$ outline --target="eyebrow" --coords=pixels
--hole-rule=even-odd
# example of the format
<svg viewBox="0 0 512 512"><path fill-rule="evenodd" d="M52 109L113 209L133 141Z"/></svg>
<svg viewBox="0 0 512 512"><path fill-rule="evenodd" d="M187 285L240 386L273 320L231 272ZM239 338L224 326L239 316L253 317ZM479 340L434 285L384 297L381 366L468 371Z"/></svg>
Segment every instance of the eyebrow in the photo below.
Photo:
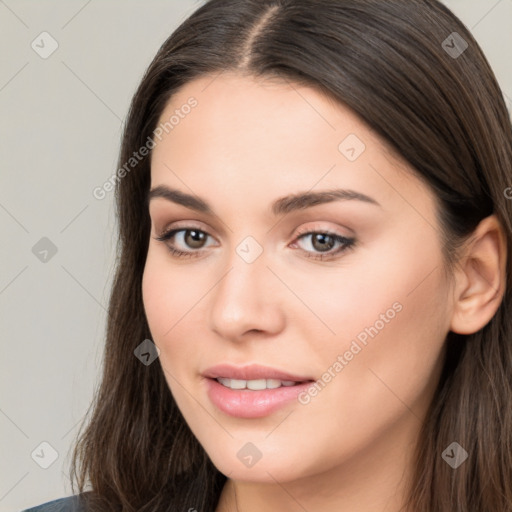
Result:
<svg viewBox="0 0 512 512"><path fill-rule="evenodd" d="M303 210L318 205L338 201L345 201L356 200L375 205L381 207L380 203L371 197L361 193L352 190L342 189L331 189L314 192L301 192L279 198L272 203L271 207L271 211L274 216L284 215L294 211ZM215 215L209 204L204 200L196 196L185 193L179 190L170 188L164 185L160 185L150 190L148 197L149 201L155 198L162 198L190 209L206 214Z"/></svg>

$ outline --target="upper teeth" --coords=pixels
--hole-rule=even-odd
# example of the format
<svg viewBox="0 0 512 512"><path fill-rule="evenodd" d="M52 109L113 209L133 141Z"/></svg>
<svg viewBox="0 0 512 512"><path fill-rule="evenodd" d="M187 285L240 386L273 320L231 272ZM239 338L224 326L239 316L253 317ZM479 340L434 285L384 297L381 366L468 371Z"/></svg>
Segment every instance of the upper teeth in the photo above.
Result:
<svg viewBox="0 0 512 512"><path fill-rule="evenodd" d="M269 389L273 389L277 388L281 386L292 386L297 383L293 381L283 381L275 379L265 379L247 380L243 380L224 378L219 378L215 379L223 385L232 389L236 389L238 390L243 389L258 390Z"/></svg>

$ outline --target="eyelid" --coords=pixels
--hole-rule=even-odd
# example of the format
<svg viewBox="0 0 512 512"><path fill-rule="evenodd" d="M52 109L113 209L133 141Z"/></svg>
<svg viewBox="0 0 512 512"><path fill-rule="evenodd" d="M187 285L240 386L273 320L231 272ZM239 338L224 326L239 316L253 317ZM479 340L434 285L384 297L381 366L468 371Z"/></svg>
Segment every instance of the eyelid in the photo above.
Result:
<svg viewBox="0 0 512 512"><path fill-rule="evenodd" d="M194 229L203 232L212 238L216 238L206 229L199 224L196 224L196 221L179 221L166 227L160 231L160 235L158 237L162 238L172 231L176 231L182 229ZM352 233L349 235L345 235L335 230L321 226L315 224L315 225L308 227L302 227L297 230L294 235L294 241L300 237L300 236L314 232L320 232L349 239L354 236L354 231L349 228L345 228Z"/></svg>
<svg viewBox="0 0 512 512"><path fill-rule="evenodd" d="M160 237L164 236L172 231L182 230L193 229L206 233L209 237L216 238L210 234L209 229L205 228L199 223L195 221L177 221L176 223L172 223L166 226L160 230L154 229L160 232Z"/></svg>
<svg viewBox="0 0 512 512"><path fill-rule="evenodd" d="M345 235L338 230L329 228L322 225L315 224L307 227L300 227L294 235L295 239L305 234L309 234L313 232L317 233L318 232L329 234L334 236L338 236L349 239L354 237L355 233L352 229L346 228L351 233Z"/></svg>

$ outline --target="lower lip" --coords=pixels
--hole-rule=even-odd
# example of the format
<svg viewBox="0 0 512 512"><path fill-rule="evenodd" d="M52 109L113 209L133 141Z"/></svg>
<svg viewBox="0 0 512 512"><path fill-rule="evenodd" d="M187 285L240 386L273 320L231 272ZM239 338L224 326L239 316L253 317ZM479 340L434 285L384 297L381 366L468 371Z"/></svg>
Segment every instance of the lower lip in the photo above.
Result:
<svg viewBox="0 0 512 512"><path fill-rule="evenodd" d="M225 413L231 416L241 418L259 418L269 415L280 408L296 399L299 394L304 391L314 383L310 381L292 386L283 386L274 389L254 390L242 389L244 390L234 390L220 384L216 379L206 378L207 386L207 394L215 406Z"/></svg>

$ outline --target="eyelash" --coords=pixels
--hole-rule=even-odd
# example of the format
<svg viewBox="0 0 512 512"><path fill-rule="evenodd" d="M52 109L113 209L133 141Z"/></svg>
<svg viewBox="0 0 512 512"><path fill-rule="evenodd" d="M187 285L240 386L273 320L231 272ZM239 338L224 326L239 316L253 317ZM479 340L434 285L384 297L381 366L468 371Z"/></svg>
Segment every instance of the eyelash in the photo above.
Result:
<svg viewBox="0 0 512 512"><path fill-rule="evenodd" d="M319 253L311 256L311 252L301 249L302 252L306 253L306 257L316 260L322 261L336 259L340 254L354 248L355 243L355 239L345 237L327 230L318 231L306 230L303 232L299 232L293 244L297 241L309 235L320 234L327 235L333 238L335 242L343 245L333 252L325 253ZM189 227L180 228L169 230L158 237L154 237L156 241L167 242L176 234L183 231L196 231L211 236L207 232L191 226ZM200 256L203 250L182 251L166 243L165 245L173 257L180 258L191 258Z"/></svg>

